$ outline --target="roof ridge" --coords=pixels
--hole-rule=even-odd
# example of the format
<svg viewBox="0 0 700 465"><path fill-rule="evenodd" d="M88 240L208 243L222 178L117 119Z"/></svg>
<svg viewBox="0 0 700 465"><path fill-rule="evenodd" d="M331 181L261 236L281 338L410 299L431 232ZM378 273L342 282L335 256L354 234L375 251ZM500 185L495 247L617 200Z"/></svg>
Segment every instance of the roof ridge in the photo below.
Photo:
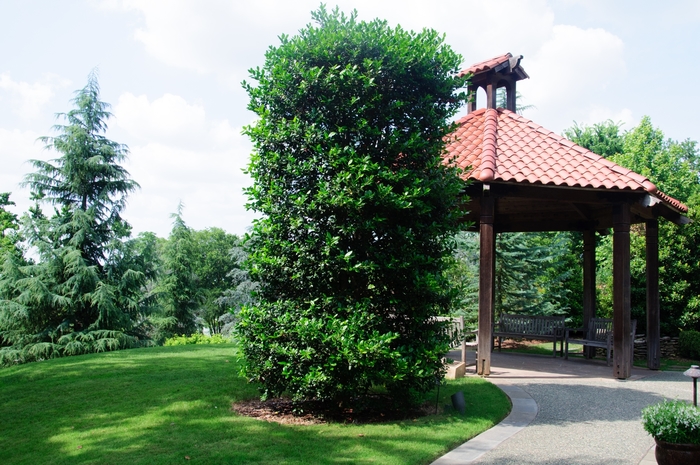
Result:
<svg viewBox="0 0 700 465"><path fill-rule="evenodd" d="M479 179L484 182L488 182L494 180L496 169L496 155L497 143L498 121L498 111L494 109L486 109L485 114L482 147L482 164Z"/></svg>

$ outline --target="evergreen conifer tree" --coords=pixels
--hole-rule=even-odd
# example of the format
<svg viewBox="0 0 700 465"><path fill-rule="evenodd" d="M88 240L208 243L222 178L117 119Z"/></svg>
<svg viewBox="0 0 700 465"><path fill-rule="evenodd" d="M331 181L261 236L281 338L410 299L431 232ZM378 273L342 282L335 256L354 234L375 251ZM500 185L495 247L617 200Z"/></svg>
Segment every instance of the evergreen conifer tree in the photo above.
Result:
<svg viewBox="0 0 700 465"><path fill-rule="evenodd" d="M47 148L61 155L52 161L30 160L36 171L27 175L23 184L30 188L37 203L23 219L23 233L29 247L33 249L39 261L27 265L15 257L8 257L4 262L0 282L0 336L8 346L0 352L0 363L10 363L92 351L111 350L139 343L139 332L141 288L151 271L150 264L141 259L129 238L130 226L121 216L128 194L139 186L120 164L128 153L127 147L104 137L109 116L109 104L100 101L97 77L94 71L89 77L87 85L76 93L73 110L57 116L67 123L53 127L59 135L41 138ZM39 205L47 203L55 208L49 217L44 214Z"/></svg>

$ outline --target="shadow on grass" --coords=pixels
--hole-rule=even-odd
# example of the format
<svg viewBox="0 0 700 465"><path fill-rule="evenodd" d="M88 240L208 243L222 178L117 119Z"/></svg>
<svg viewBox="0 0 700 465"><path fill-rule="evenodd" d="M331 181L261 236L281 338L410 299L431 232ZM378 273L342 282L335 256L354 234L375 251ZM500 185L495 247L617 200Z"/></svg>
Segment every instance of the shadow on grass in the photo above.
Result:
<svg viewBox="0 0 700 465"><path fill-rule="evenodd" d="M441 390L440 407L449 402L449 395L458 390L466 391L468 415L445 414L386 424L356 425L333 424L306 426L279 425L239 416L230 410L232 402L257 396L256 388L240 377L234 345L219 346L190 346L140 349L59 359L0 370L0 447L3 464L67 463L228 463L320 463L427 463L437 456L497 422L508 412L508 402L502 392L489 383L474 379L456 382Z"/></svg>

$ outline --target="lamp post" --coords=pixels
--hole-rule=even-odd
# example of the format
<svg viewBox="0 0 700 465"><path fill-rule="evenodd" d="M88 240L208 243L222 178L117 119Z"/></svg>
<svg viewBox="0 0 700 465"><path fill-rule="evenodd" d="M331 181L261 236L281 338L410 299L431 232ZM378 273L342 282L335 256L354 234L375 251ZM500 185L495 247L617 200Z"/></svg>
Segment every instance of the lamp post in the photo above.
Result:
<svg viewBox="0 0 700 465"><path fill-rule="evenodd" d="M683 374L686 376L693 378L693 403L697 408L697 380L700 376L700 367L697 365L691 365L690 369L686 370Z"/></svg>

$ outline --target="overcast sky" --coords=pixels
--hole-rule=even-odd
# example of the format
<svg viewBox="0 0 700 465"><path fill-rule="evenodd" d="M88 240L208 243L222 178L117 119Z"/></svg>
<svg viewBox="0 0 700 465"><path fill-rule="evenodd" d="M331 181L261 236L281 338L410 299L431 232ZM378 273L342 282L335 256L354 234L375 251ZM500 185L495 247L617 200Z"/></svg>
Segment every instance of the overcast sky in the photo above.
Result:
<svg viewBox="0 0 700 465"><path fill-rule="evenodd" d="M262 65L266 48L277 44L280 33L292 35L310 21L310 11L318 7L319 1L291 0L0 0L0 192L10 191L18 214L29 208L29 193L17 186L31 167L25 161L32 158L51 159L58 155L44 150L37 137L51 135L56 113L70 111L73 91L83 87L91 70L98 66L102 100L111 103L115 118L109 121L108 138L130 146L130 157L126 167L142 188L131 196L125 216L136 232L152 231L166 238L171 228L171 214L182 200L185 221L194 228L220 227L232 233L243 234L254 216L245 210L242 188L250 183L243 171L252 147L240 130L255 117L246 109L247 97L240 85L250 67ZM518 84L525 103L537 106L523 115L558 133L575 122L590 124L609 119L624 122L629 130L646 114L670 138L700 140L697 82L700 71L700 1L536 0L442 0L424 1L342 0L326 3L348 12L357 8L360 19L381 18L408 29L433 28L446 34L446 42L464 57L464 67L506 52L524 56L522 64L531 78Z"/></svg>

